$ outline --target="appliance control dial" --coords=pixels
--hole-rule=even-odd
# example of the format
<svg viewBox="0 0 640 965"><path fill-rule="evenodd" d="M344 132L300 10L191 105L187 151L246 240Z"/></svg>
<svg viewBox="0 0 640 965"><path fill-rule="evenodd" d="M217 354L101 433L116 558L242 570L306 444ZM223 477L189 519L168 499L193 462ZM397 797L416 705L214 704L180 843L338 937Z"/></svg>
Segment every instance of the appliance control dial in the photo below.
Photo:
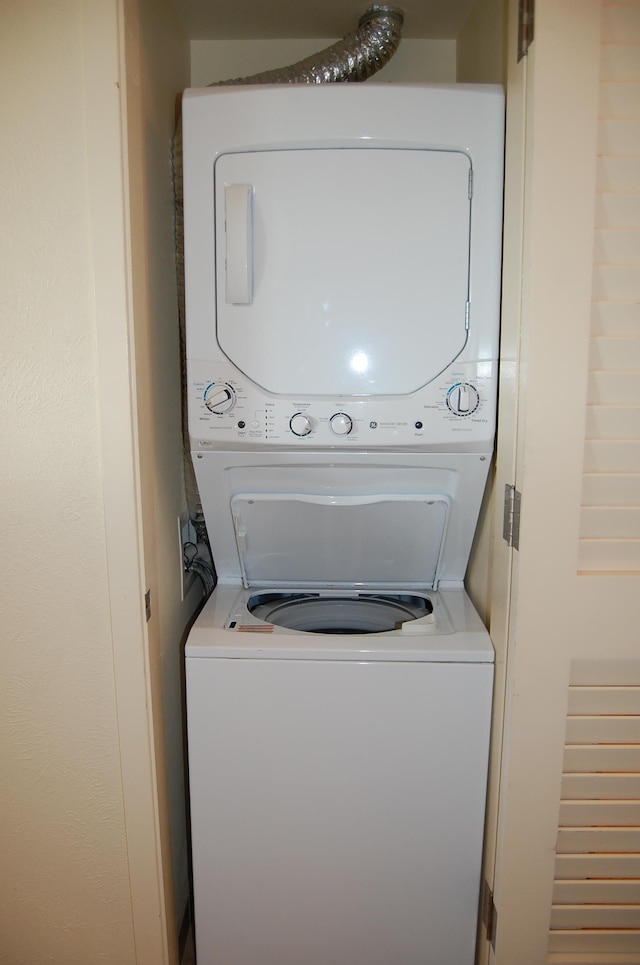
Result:
<svg viewBox="0 0 640 965"><path fill-rule="evenodd" d="M449 409L454 415L461 417L469 416L475 412L479 406L480 398L479 393L476 387L470 383L460 382L451 387L448 392L446 398L446 402Z"/></svg>
<svg viewBox="0 0 640 965"><path fill-rule="evenodd" d="M297 412L299 413L294 414L289 423L291 430L296 436L303 437L309 434L312 430L312 422L310 418L303 413Z"/></svg>
<svg viewBox="0 0 640 965"><path fill-rule="evenodd" d="M236 400L235 392L231 386L225 383L214 383L208 385L204 393L203 399L208 410L215 414L221 414L230 411L234 407Z"/></svg>
<svg viewBox="0 0 640 965"><path fill-rule="evenodd" d="M353 427L352 419L346 413L335 413L330 419L330 427L333 433L337 435L346 435L350 433Z"/></svg>

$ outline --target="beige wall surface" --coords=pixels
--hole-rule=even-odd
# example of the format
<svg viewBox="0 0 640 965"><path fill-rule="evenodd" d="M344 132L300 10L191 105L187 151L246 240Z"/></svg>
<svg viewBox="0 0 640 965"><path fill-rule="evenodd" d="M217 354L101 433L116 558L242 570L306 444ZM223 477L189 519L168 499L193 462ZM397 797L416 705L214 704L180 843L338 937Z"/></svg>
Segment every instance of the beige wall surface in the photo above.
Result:
<svg viewBox="0 0 640 965"><path fill-rule="evenodd" d="M0 49L2 151L0 261L2 347L3 453L0 466L3 500L2 630L0 811L2 815L1 960L6 965L113 963L127 965L135 961L114 686L100 455L94 296L90 246L83 66L92 53L83 43L82 4L63 0L1 0Z"/></svg>
<svg viewBox="0 0 640 965"><path fill-rule="evenodd" d="M457 82L462 83L506 83L505 31L506 25L506 0L476 0L464 27L457 39Z"/></svg>
<svg viewBox="0 0 640 965"><path fill-rule="evenodd" d="M175 916L169 911L169 933L174 920L179 928L189 900L188 852L183 759L182 652L181 638L186 624L202 596L200 580L196 580L186 601L181 600L177 518L186 508L183 475L179 330L175 264L174 221L171 153L180 93L189 83L189 42L168 0L126 0L125 23L128 165L136 395L144 542L144 560L147 585L151 591L152 617L148 625L148 643L158 781L163 785L159 798L166 900L174 890Z"/></svg>
<svg viewBox="0 0 640 965"><path fill-rule="evenodd" d="M284 67L318 52L337 41L330 39L281 40L191 41L191 86L204 86L224 80L247 76L257 72ZM373 82L440 83L454 83L456 78L456 41L440 40L404 40L391 61L373 78Z"/></svg>

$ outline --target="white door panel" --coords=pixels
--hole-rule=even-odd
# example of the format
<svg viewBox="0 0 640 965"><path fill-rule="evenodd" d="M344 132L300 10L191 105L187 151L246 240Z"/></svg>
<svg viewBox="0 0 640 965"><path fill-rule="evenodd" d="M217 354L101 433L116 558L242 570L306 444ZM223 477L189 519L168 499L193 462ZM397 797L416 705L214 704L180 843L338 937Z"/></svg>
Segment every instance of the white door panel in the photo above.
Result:
<svg viewBox="0 0 640 965"><path fill-rule="evenodd" d="M412 150L362 150L272 151L222 155L215 164L216 223L217 337L220 347L236 367L262 388L277 394L332 395L408 394L417 390L439 374L464 347L466 339L466 304L469 290L470 160L463 152ZM246 207L230 203L230 194L245 196L251 192L252 216L248 229Z"/></svg>
<svg viewBox="0 0 640 965"><path fill-rule="evenodd" d="M199 961L221 965L436 965L473 965L478 900L492 675L492 665L331 661L188 658L187 663L191 800L197 938Z"/></svg>

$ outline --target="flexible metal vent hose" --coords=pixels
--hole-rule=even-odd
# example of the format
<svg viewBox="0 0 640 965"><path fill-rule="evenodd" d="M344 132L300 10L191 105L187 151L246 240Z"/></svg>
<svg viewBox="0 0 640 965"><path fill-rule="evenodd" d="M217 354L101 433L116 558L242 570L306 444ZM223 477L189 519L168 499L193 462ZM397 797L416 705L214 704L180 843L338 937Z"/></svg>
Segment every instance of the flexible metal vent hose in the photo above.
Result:
<svg viewBox="0 0 640 965"><path fill-rule="evenodd" d="M365 81L387 64L400 44L404 15L400 8L382 5L373 5L361 16L357 29L342 40L292 65L241 78L215 83L209 86L288 84L318 84ZM182 129L179 121L174 139L172 155L175 202L175 241L182 367L182 389L185 483L187 506L200 543L208 544L202 509L189 450L187 411L186 346L185 320L183 188L182 153Z"/></svg>
<svg viewBox="0 0 640 965"><path fill-rule="evenodd" d="M400 9L388 6L374 5L361 16L357 30L331 46L292 65L233 80L223 81L220 85L299 83L316 84L365 81L383 67L391 58L399 45L404 16Z"/></svg>

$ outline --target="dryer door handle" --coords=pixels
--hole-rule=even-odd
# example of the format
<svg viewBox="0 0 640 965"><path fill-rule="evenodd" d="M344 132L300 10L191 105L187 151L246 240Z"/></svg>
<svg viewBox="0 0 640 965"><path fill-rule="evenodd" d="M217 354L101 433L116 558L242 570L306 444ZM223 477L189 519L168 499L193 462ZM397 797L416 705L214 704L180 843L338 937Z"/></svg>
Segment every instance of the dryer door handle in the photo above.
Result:
<svg viewBox="0 0 640 965"><path fill-rule="evenodd" d="M252 187L248 184L225 185L225 223L226 245L226 302L230 304L252 304L252 251L253 247L252 230Z"/></svg>

